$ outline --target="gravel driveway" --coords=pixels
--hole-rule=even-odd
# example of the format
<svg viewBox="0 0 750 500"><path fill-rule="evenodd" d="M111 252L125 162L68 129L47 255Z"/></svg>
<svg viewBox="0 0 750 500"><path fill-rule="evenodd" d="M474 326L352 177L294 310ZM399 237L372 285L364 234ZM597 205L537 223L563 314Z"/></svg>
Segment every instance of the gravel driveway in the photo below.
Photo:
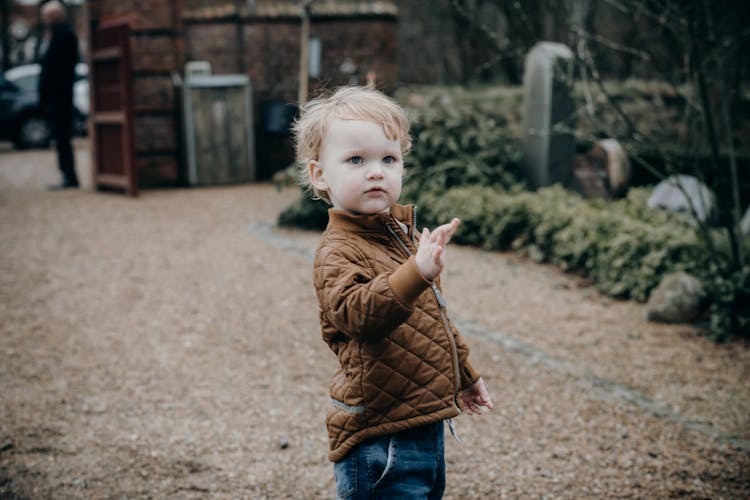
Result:
<svg viewBox="0 0 750 500"><path fill-rule="evenodd" d="M43 186L57 180L51 152L16 152L0 149L0 498L333 498L333 483L323 419L327 401L327 383L336 361L319 336L310 260L319 234L274 228L275 217L298 193L265 185L144 191L137 199L85 189L50 193ZM493 394L497 410L481 417L460 417L456 423L464 444L447 439L448 499L635 497L747 498L750 492L750 348L743 344L714 345L689 326L646 323L643 305L607 299L579 278L505 254L452 246L443 282L451 313L464 330L475 362ZM77 142L80 177L87 179L87 144Z"/></svg>

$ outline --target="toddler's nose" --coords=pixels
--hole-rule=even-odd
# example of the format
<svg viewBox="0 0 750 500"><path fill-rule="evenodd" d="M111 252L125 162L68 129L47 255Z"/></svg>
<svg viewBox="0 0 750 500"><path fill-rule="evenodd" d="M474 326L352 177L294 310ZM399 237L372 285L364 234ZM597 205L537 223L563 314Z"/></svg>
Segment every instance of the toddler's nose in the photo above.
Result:
<svg viewBox="0 0 750 500"><path fill-rule="evenodd" d="M383 177L383 168L379 163L375 162L368 165L367 174L367 179L379 179Z"/></svg>

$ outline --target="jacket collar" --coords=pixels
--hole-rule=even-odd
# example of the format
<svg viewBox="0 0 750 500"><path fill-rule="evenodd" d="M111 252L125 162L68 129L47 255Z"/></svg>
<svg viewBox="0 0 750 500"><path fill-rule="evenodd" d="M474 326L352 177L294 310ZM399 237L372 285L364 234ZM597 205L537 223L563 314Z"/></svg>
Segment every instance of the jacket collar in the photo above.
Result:
<svg viewBox="0 0 750 500"><path fill-rule="evenodd" d="M328 211L329 219L327 229L339 229L347 231L361 232L382 231L389 223L393 223L395 219L405 224L409 229L410 236L413 230L412 224L415 207L412 205L404 205L394 204L391 208L389 213L382 213L371 215L361 215L353 214L343 210L329 209Z"/></svg>

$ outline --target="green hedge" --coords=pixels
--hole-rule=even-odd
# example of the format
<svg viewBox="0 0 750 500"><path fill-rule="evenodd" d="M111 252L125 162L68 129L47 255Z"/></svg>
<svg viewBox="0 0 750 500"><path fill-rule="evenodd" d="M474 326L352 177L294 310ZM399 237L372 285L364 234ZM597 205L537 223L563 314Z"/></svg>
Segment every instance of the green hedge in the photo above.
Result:
<svg viewBox="0 0 750 500"><path fill-rule="evenodd" d="M663 212L632 207L632 201L626 200L610 205L585 200L558 187L545 188L535 192L505 193L492 188L473 186L453 189L441 195L428 194L421 198L421 223L432 227L455 216L462 219L462 224L454 237L457 242L474 245L493 250L532 248L541 260L551 262L567 270L589 276L603 292L613 296L644 301L666 273L682 270L696 274L708 264L709 254L690 227L674 220L667 224L652 224L633 215L648 215L657 220L666 218Z"/></svg>
<svg viewBox="0 0 750 500"><path fill-rule="evenodd" d="M509 191L524 188L521 166L522 154L517 141L508 134L502 117L490 115L476 103L457 106L450 100L435 99L422 107L409 110L412 127L413 148L405 161L406 170L402 200L415 201L425 192L439 193L458 186L475 184L500 187Z"/></svg>
<svg viewBox="0 0 750 500"><path fill-rule="evenodd" d="M313 200L308 192L303 192L301 196L287 207L279 216L278 223L280 226L293 227L312 230L323 230L328 222L328 210L329 206L324 202L320 200Z"/></svg>
<svg viewBox="0 0 750 500"><path fill-rule="evenodd" d="M733 337L743 337L750 340L750 266L746 266L739 270L729 271L711 266L709 270L713 287L711 309L711 331L715 340L720 341L729 340ZM732 310L738 314L731 314Z"/></svg>

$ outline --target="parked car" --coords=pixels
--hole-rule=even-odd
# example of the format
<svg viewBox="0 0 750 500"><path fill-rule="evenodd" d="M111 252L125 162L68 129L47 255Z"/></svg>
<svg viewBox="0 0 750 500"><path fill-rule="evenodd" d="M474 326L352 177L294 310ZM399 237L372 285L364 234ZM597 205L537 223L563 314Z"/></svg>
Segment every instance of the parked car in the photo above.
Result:
<svg viewBox="0 0 750 500"><path fill-rule="evenodd" d="M74 116L73 130L75 135L86 135L87 131L87 121L89 113L89 94L88 67L86 63L78 63L75 68L76 78L73 90ZM23 91L37 96L38 82L42 67L38 64L27 64L12 68L5 72L5 78L16 85Z"/></svg>
<svg viewBox="0 0 750 500"><path fill-rule="evenodd" d="M24 90L14 83L7 80L4 75L0 74L0 140L10 140L19 148L43 148L49 146L51 138L51 130L46 115L39 106L37 92Z"/></svg>

